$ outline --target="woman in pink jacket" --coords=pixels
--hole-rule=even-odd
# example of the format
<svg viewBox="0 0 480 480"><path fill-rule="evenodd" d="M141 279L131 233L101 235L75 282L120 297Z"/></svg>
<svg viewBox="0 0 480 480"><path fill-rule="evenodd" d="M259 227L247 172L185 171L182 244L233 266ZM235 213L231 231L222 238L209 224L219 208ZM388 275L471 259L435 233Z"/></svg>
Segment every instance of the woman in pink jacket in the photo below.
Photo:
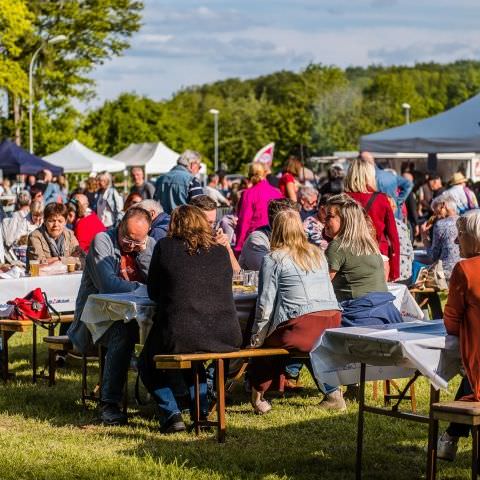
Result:
<svg viewBox="0 0 480 480"><path fill-rule="evenodd" d="M238 206L238 220L236 230L236 236L237 242L234 250L238 257L245 241L250 233L260 227L268 225L268 205L270 200L282 198L283 196L279 190L271 186L265 178L266 172L262 163L254 163L250 166L249 173L249 177L252 187L244 191L241 196Z"/></svg>

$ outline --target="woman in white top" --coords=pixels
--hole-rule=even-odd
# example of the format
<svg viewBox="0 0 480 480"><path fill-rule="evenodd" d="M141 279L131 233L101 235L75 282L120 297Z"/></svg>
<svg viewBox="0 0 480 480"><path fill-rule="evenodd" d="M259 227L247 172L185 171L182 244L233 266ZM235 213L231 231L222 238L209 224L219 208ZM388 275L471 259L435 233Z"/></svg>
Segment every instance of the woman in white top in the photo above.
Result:
<svg viewBox="0 0 480 480"><path fill-rule="evenodd" d="M121 218L124 204L122 197L112 185L112 176L107 172L102 172L97 177L99 188L99 194L97 204L97 214L100 219L106 228L115 227Z"/></svg>

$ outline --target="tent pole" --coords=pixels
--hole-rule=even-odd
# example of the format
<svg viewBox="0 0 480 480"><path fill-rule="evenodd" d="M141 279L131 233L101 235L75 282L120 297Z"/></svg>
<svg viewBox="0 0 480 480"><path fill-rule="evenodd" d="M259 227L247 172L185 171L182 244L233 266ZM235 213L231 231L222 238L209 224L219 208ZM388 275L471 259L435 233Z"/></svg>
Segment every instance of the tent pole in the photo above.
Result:
<svg viewBox="0 0 480 480"><path fill-rule="evenodd" d="M427 170L430 172L436 172L437 170L438 161L437 154L435 153L430 153L428 154L427 165Z"/></svg>

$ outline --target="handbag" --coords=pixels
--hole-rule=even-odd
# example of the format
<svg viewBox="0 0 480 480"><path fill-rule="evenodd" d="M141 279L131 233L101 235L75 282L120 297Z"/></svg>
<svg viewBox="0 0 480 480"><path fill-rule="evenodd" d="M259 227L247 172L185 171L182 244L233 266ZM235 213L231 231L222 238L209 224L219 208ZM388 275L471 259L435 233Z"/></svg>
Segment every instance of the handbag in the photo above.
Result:
<svg viewBox="0 0 480 480"><path fill-rule="evenodd" d="M445 273L443 267L442 261L438 259L438 261L427 267L422 267L419 272L414 286L421 290L428 288L436 290L448 290L448 284L446 280Z"/></svg>
<svg viewBox="0 0 480 480"><path fill-rule="evenodd" d="M45 293L40 288L36 288L24 297L15 299L7 302L8 305L12 305L13 309L9 315L9 319L16 320L28 319L37 325L47 329L56 326L60 321L60 315L50 303ZM52 313L56 318L52 318Z"/></svg>

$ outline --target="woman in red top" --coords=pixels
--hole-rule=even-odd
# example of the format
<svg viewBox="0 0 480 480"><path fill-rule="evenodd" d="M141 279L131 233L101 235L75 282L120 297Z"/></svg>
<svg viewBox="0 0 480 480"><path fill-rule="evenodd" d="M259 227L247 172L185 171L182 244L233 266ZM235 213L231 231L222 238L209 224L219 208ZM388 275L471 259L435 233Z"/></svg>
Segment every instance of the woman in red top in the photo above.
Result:
<svg viewBox="0 0 480 480"><path fill-rule="evenodd" d="M69 216L72 215L68 222L74 225L74 233L82 250L86 253L88 253L89 247L93 239L98 233L106 231L105 227L95 212L93 212L88 208L89 202L87 196L82 194L75 194L69 202L69 206L73 207L69 210Z"/></svg>
<svg viewBox="0 0 480 480"><path fill-rule="evenodd" d="M287 198L297 203L297 190L298 192L297 180L301 172L302 164L298 158L291 156L287 161L284 168L282 176L279 182L279 188L283 195Z"/></svg>
<svg viewBox="0 0 480 480"><path fill-rule="evenodd" d="M393 281L399 278L400 274L400 249L398 233L394 216L387 196L377 191L374 166L360 159L354 159L351 164L345 179L345 192L362 206L371 219L376 231L380 252L389 258L389 264L390 268L389 277L389 281Z"/></svg>

